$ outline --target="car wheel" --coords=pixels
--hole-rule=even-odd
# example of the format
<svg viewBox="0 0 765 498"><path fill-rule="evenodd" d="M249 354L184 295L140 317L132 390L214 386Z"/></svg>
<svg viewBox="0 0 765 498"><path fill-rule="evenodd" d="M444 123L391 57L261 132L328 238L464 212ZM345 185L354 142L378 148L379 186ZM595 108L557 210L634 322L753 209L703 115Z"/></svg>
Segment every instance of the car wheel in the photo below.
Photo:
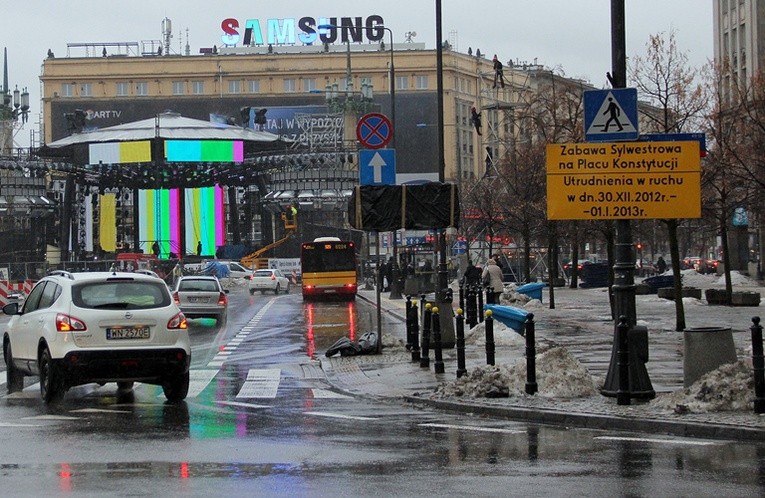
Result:
<svg viewBox="0 0 765 498"><path fill-rule="evenodd" d="M255 289L249 289L249 291L250 295L254 295L255 293Z"/></svg>
<svg viewBox="0 0 765 498"><path fill-rule="evenodd" d="M39 362L41 396L44 402L50 404L59 402L63 397L65 392L63 378L61 374L52 360L49 350L46 347L41 354Z"/></svg>
<svg viewBox="0 0 765 498"><path fill-rule="evenodd" d="M13 365L13 357L10 342L8 342L4 352L4 357L6 365L6 375L7 391L9 394L23 390L23 382L24 374L17 368Z"/></svg>
<svg viewBox="0 0 765 498"><path fill-rule="evenodd" d="M277 295L280 293L281 288L279 283L277 283L275 288L274 290L274 294Z"/></svg>
<svg viewBox="0 0 765 498"><path fill-rule="evenodd" d="M162 384L163 391L168 401L173 402L179 402L185 399L188 393L189 387L189 371L176 377L165 379Z"/></svg>
<svg viewBox="0 0 765 498"><path fill-rule="evenodd" d="M123 391L132 390L134 383L133 381L119 381L117 382L118 390Z"/></svg>

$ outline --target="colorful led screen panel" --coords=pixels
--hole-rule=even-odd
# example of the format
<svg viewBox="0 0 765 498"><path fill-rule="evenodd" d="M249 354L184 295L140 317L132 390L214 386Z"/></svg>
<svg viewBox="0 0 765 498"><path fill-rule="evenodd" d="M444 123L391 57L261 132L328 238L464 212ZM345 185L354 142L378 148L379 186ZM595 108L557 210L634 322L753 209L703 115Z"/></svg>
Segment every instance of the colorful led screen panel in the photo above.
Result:
<svg viewBox="0 0 765 498"><path fill-rule="evenodd" d="M139 190L138 208L139 212L139 237L143 251L149 253L155 240L160 247L160 257L167 258L169 253L180 254L181 216L180 188L167 190ZM185 225L185 253L196 253L197 242L202 241L202 255L214 255L217 247L223 245L225 240L224 194L220 186L193 189L184 189L185 212L183 218Z"/></svg>
<svg viewBox="0 0 765 498"><path fill-rule="evenodd" d="M165 143L165 152L166 160L170 162L242 162L244 156L243 145L243 141L183 140L167 140Z"/></svg>
<svg viewBox="0 0 765 498"><path fill-rule="evenodd" d="M147 162L151 161L151 141L136 141L132 142L104 143L89 144L89 164L118 164Z"/></svg>

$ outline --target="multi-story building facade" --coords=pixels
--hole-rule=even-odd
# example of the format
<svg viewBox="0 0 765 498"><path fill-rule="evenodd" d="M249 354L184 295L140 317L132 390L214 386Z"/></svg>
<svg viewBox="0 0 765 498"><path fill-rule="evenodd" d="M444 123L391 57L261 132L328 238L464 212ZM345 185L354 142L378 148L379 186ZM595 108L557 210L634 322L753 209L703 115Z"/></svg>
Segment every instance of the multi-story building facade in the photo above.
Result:
<svg viewBox="0 0 765 498"><path fill-rule="evenodd" d="M43 98L43 137L47 144L72 134L71 116L79 112L85 118L79 131L142 120L170 109L191 118L242 123L242 109L266 110L265 122L254 126L296 142L286 154L300 154L295 162L268 177L268 194L257 193L252 189L241 189L226 202L252 203L238 212L256 213L276 198L281 204L298 201L316 216L316 223L343 224L342 215L338 220L321 208L324 191L313 187L321 177L321 171L335 167L346 171L350 165L327 164L322 161L299 163L308 154L347 152L355 158L359 147L355 132L357 120L365 111L381 112L393 120L393 137L388 147L396 149L397 181L438 180L442 172L444 180L458 183L483 176L489 166L487 155L498 161L514 138L513 110L528 79L528 67L505 68L505 85L494 85L492 61L480 52L466 54L445 48L443 54L445 163L441 173L439 164L436 52L416 43L356 43L349 40L344 43L316 45L272 45L202 49L198 55L159 55L153 46L147 51L137 43L70 44L66 57L45 59L42 70ZM272 220L255 214L248 219L226 220L227 225L246 221L244 240L261 243L275 238ZM358 176L358 159L353 159L356 173L341 175L338 192L347 192ZM480 112L484 133L478 136L471 115L473 106ZM342 213L337 204L323 199L334 214Z"/></svg>

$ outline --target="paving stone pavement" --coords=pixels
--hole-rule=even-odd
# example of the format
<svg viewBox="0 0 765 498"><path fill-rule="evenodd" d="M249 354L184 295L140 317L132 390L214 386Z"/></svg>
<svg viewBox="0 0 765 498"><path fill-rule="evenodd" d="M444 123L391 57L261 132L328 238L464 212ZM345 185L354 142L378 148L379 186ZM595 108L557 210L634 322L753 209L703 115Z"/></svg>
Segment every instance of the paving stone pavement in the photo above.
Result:
<svg viewBox="0 0 765 498"><path fill-rule="evenodd" d="M558 399L539 394L501 398L451 397L433 396L437 387L456 378L456 350L444 351L445 374L434 374L432 351L429 369L411 361L411 354L400 346L384 347L380 355L322 358L321 365L328 379L337 389L358 395L428 405L443 409L532 422L591 428L672 434L686 436L730 439L765 440L765 415L754 414L753 410L681 414L654 406L649 402L633 399L630 405L618 405L616 399L598 394L584 398ZM609 365L613 338L613 328L605 289L579 289L555 288L556 309L549 309L548 288L544 292L542 302L534 308L537 337L564 346L601 381ZM676 332L666 324L674 319L674 304L654 296L636 296L639 323L643 320L649 328L650 361L647 365L656 393L670 392L683 387L683 332ZM759 314L759 308L745 308L708 305L704 302L688 302L686 309L687 326L731 326L738 357L744 358L751 353L749 328L752 316ZM399 324L382 331L384 335L404 341L406 333L404 323L405 300L391 300L386 293L381 296L381 309L398 320ZM484 346L467 345L466 364L468 370L486 364ZM497 347L496 365L510 364L525 354L517 348ZM375 291L364 290L359 292L359 298L375 306Z"/></svg>

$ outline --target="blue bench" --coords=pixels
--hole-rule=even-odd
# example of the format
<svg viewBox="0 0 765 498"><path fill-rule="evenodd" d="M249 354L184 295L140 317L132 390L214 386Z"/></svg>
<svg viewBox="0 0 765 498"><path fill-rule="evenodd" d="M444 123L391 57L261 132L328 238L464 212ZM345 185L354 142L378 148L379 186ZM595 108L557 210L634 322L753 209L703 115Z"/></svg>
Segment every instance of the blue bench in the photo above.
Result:
<svg viewBox="0 0 765 498"><path fill-rule="evenodd" d="M543 283L527 283L517 288L516 291L521 294L527 295L532 299L542 300L542 289L547 285Z"/></svg>
<svg viewBox="0 0 765 498"><path fill-rule="evenodd" d="M492 317L522 335L525 333L525 323L527 318L528 312L522 309L510 306L490 304L484 304L484 310L492 310Z"/></svg>

